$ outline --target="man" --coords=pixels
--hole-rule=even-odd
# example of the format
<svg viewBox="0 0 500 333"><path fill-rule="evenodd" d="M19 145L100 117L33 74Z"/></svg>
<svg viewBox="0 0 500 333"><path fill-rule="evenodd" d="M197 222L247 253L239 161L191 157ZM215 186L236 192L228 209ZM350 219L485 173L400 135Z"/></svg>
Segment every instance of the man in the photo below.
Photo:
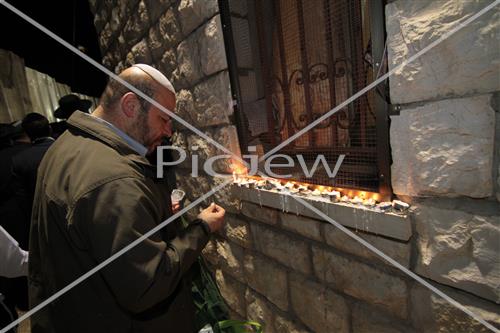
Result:
<svg viewBox="0 0 500 333"><path fill-rule="evenodd" d="M3 216L5 227L12 236L19 244L21 248L28 249L28 245L30 225L31 211L38 167L44 154L54 140L50 136L51 131L48 120L43 115L36 113L30 113L24 117L20 125L23 132L22 139L26 134L32 143L23 148L23 150L12 156L9 171L11 180L11 184L8 195L10 199L7 203L11 213ZM5 296L5 304L19 309L24 311L28 311L28 285L26 277L19 277L11 279L0 279L0 290Z"/></svg>
<svg viewBox="0 0 500 333"><path fill-rule="evenodd" d="M47 118L41 114L35 113L30 113L22 119L22 127L32 142L31 146L13 157L12 162L12 171L17 200L22 210L18 216L24 215L24 221L18 220L20 231L19 238L16 239L20 244L22 248L28 248L29 230L30 221L38 168L43 157L50 146L55 140L50 137L51 133L51 129Z"/></svg>
<svg viewBox="0 0 500 333"><path fill-rule="evenodd" d="M164 137L172 134L172 122L169 116L112 79L101 98L100 104L92 115L76 112L68 121L69 128L52 146L43 159L39 171L33 209L29 260L30 306L37 305L156 226L171 215L170 196L154 183L154 169L144 156L154 150ZM212 205L200 213L199 218L180 232L171 224L138 245L40 311L32 317L32 332L194 332L194 313L190 281L185 277L209 239L209 233L221 228L225 211L222 207ZM119 74L122 78L170 110L175 109L175 92L169 81L158 70L146 65L134 65Z"/></svg>
<svg viewBox="0 0 500 333"><path fill-rule="evenodd" d="M69 94L60 98L58 102L59 106L54 112L54 117L62 120L62 121L50 123L52 130L52 136L56 139L68 128L67 121L74 112L78 110L87 113L91 106L92 106L92 102L89 100L82 99L78 96L74 94Z"/></svg>
<svg viewBox="0 0 500 333"><path fill-rule="evenodd" d="M0 226L4 228L12 237L17 240L21 237L23 233L20 227L22 219L20 215L21 208L18 201L14 195L15 191L14 178L12 172L12 165L13 157L27 149L31 146L29 138L21 126L21 121L17 121L11 124L0 126L0 141L3 148L0 152ZM17 314L16 307L26 309L26 278L10 278L0 277L0 294L2 294L3 304L0 308L0 327L3 327L17 318ZM24 294L20 294L19 290L24 290ZM0 266L5 264L0 261Z"/></svg>

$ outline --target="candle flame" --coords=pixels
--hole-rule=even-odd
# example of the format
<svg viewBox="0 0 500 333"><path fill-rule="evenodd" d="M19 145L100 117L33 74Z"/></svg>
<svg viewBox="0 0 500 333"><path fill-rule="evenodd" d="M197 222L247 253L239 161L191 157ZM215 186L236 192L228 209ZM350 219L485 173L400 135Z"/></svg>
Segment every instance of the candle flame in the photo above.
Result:
<svg viewBox="0 0 500 333"><path fill-rule="evenodd" d="M377 202L381 202L382 197L379 193L336 187L315 184L311 184L294 180L285 181L285 180L274 179L274 181L281 184L281 186L298 187L304 187L319 191L319 192L323 193L335 191L340 192L340 197L346 196L352 200L355 198L359 201L372 199ZM260 180L267 179L259 176L252 176L248 175L248 171L246 167L242 165L234 162L231 166L233 171L233 175L242 178L241 177L249 179ZM269 180L271 178L266 178Z"/></svg>

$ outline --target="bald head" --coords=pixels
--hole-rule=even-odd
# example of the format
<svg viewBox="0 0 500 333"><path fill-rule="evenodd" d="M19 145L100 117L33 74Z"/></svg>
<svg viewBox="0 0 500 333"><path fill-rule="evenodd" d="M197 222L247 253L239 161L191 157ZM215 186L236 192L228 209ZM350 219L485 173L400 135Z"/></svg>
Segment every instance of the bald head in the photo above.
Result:
<svg viewBox="0 0 500 333"><path fill-rule="evenodd" d="M157 70L150 66L141 64L129 67L119 74L120 78L136 88L144 94L157 102L161 106L151 104L146 100L116 80L111 79L101 97L100 104L91 115L101 118L111 123L147 148L150 153L162 142L163 137L170 137L172 133L172 119L163 109L175 110L175 91L169 80Z"/></svg>
<svg viewBox="0 0 500 333"><path fill-rule="evenodd" d="M136 64L126 69L119 74L119 77L130 84L149 97L153 99L156 92L171 94L171 98L175 98L175 90L169 80L158 70L148 65L142 64ZM122 96L131 91L131 90L119 82L111 78L102 96L101 95L100 105L106 110L112 110L119 101ZM141 105L144 110L147 110L149 103L138 95Z"/></svg>

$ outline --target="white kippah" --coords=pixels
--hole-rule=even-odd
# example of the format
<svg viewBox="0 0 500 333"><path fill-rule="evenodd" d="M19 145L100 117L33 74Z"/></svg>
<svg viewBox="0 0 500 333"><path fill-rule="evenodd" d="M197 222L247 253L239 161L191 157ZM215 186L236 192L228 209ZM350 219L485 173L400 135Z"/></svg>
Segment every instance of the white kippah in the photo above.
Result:
<svg viewBox="0 0 500 333"><path fill-rule="evenodd" d="M150 76L157 82L170 91L175 95L175 90L172 84L165 76L165 75L153 67L149 65L143 64L135 64L131 67L136 67L140 69L146 73Z"/></svg>

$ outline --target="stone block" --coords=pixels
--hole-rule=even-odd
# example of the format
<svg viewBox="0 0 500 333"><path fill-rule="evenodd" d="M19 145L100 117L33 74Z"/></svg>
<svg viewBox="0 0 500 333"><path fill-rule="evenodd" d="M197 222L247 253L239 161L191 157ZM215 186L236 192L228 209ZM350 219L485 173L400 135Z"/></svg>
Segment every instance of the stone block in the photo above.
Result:
<svg viewBox="0 0 500 333"><path fill-rule="evenodd" d="M340 250L357 256L371 260L376 260L388 265L393 266L379 256L374 253L346 234L331 224L324 223L324 233L327 244ZM356 234L381 251L407 268L409 268L411 252L411 246L409 242L401 242L382 237L360 232L356 233Z"/></svg>
<svg viewBox="0 0 500 333"><path fill-rule="evenodd" d="M321 227L322 223L316 220L305 217L299 215L293 214L279 213L279 219L281 222L282 227L293 232L308 238L318 241L322 241L321 231Z"/></svg>
<svg viewBox="0 0 500 333"><path fill-rule="evenodd" d="M343 257L321 248L314 245L312 249L313 255L313 263L315 275L322 280L332 284L336 289L340 290L349 295L377 306L382 309L398 317L405 319L407 316L407 303L408 293L406 283L400 278L391 273L385 272L354 260Z"/></svg>
<svg viewBox="0 0 500 333"><path fill-rule="evenodd" d="M176 56L176 66L173 71L169 74L170 73L166 72L167 77L176 89L180 89L189 88L190 86L183 75L181 75L180 70L177 64L177 54Z"/></svg>
<svg viewBox="0 0 500 333"><path fill-rule="evenodd" d="M249 223L238 218L234 216L226 214L225 219L225 223L222 232L223 236L229 240L245 248L252 248L252 238Z"/></svg>
<svg viewBox="0 0 500 333"><path fill-rule="evenodd" d="M466 196L474 198L489 197L492 193L492 168L494 136L494 112L490 104L491 95L483 95L473 97L445 100L430 103L416 107L402 110L400 115L392 117L390 133L393 162L391 169L393 190L397 194L412 196L444 196L449 197Z"/></svg>
<svg viewBox="0 0 500 333"><path fill-rule="evenodd" d="M211 258L216 260L215 264L219 267L225 272L229 274L234 278L244 283L246 282L246 278L244 272L244 265L245 261L243 249L239 246L233 243L226 240L220 239L215 240L215 247L218 258Z"/></svg>
<svg viewBox="0 0 500 333"><path fill-rule="evenodd" d="M100 9L108 13L110 13L114 5L113 0L102 0L101 3Z"/></svg>
<svg viewBox="0 0 500 333"><path fill-rule="evenodd" d="M183 190L186 192L186 196L192 201L193 201L200 197L211 190L213 186L213 182L211 178L201 175L195 178L190 175L190 171L187 173L183 171L178 173L177 180L178 184L178 188ZM212 201L209 199L205 200L205 205Z"/></svg>
<svg viewBox="0 0 500 333"><path fill-rule="evenodd" d="M132 13L129 19L125 25L123 30L123 34L125 41L128 45L133 45L139 41L139 40L144 34L146 30L149 25L149 18L147 9L144 0L141 0L137 6L136 10Z"/></svg>
<svg viewBox="0 0 500 333"><path fill-rule="evenodd" d="M180 79L185 81L187 84L192 85L201 79L202 75L200 64L198 45L196 33L189 38L181 42L177 47L177 60L179 75Z"/></svg>
<svg viewBox="0 0 500 333"><path fill-rule="evenodd" d="M245 275L248 285L267 298L271 302L285 312L288 308L288 287L286 271L278 265L267 259L257 255L249 254L245 256L244 267Z"/></svg>
<svg viewBox="0 0 500 333"><path fill-rule="evenodd" d="M208 21L200 32L199 38L200 48L200 60L203 73L208 76L227 68L227 64L223 33L221 24L220 15L217 15Z"/></svg>
<svg viewBox="0 0 500 333"><path fill-rule="evenodd" d="M127 55L126 62L127 65L132 65L138 63L152 64L152 59L150 50L145 39L144 39L140 41L140 42L133 46L131 52Z"/></svg>
<svg viewBox="0 0 500 333"><path fill-rule="evenodd" d="M301 321L314 332L328 332L345 333L350 332L349 318L350 316L348 307L344 298L321 285L305 279L296 275L290 276L290 284L291 302L294 312Z"/></svg>
<svg viewBox="0 0 500 333"><path fill-rule="evenodd" d="M247 289L245 294L245 298L247 306L246 310L246 316L247 320L255 321L261 324L264 332L269 333L273 333L275 332L273 324L274 320L274 312L271 307L267 300L251 290L252 289Z"/></svg>
<svg viewBox="0 0 500 333"><path fill-rule="evenodd" d="M161 57L160 64L160 68L162 72L163 73L168 77L170 77L175 69L177 68L177 57L176 53L174 49L167 49ZM180 87L175 87L177 91L181 90Z"/></svg>
<svg viewBox="0 0 500 333"><path fill-rule="evenodd" d="M173 2L173 0L145 0L145 3L149 13L149 16L151 24L154 24L162 14L166 13L165 12L170 6Z"/></svg>
<svg viewBox="0 0 500 333"><path fill-rule="evenodd" d="M199 174L205 171L209 173L215 172L223 177L232 173L233 155L217 149L214 143L196 134L187 134L187 160L191 161L196 156L198 162ZM212 129L208 129L203 132L206 136L227 149L235 155L233 156L240 156L239 152L239 148L236 130L234 126L227 126L222 128ZM216 160L212 159L209 164L208 158L217 157Z"/></svg>
<svg viewBox="0 0 500 333"><path fill-rule="evenodd" d="M243 316L245 315L245 286L237 281L233 279L221 270L217 269L215 273L216 281L220 291L228 306L234 311Z"/></svg>
<svg viewBox="0 0 500 333"><path fill-rule="evenodd" d="M366 304L357 303L352 306L352 331L358 333L371 333L375 332L394 333L417 333L414 329L398 322L396 318L390 316L372 307L367 306Z"/></svg>
<svg viewBox="0 0 500 333"><path fill-rule="evenodd" d="M274 225L278 223L278 211L267 207L263 207L252 203L246 202L242 202L242 207L241 211L243 215L258 221L268 224Z"/></svg>
<svg viewBox="0 0 500 333"><path fill-rule="evenodd" d="M218 12L218 4L217 0L181 0L178 7L179 18L181 23L182 29L183 34L186 36L208 19Z"/></svg>
<svg viewBox="0 0 500 333"><path fill-rule="evenodd" d="M471 317L428 289L420 285L415 284L411 291L411 304L412 310L411 317L413 325L419 332L436 332L445 333L468 332L491 332L489 329ZM494 326L500 330L500 319L499 306L495 304L473 296L467 293L459 292L454 289L441 286L435 286L447 295L454 299L476 315Z"/></svg>
<svg viewBox="0 0 500 333"><path fill-rule="evenodd" d="M176 98L176 114L190 124L192 124L194 115L196 111L194 105L193 97L191 91L186 89L181 90L177 91ZM174 126L177 128L184 128L181 124L174 120ZM187 149L187 142L186 145L182 148Z"/></svg>
<svg viewBox="0 0 500 333"><path fill-rule="evenodd" d="M232 194L231 187L227 186L216 192L214 196L216 200L216 202L225 208L226 212L234 213L235 214L239 214L241 210L240 208L241 204L240 199ZM215 187L221 184L227 180L223 178L216 177L214 180Z"/></svg>
<svg viewBox="0 0 500 333"><path fill-rule="evenodd" d="M168 9L159 19L158 26L158 30L165 47L168 49L173 48L182 40L182 36L178 21L172 9Z"/></svg>
<svg viewBox="0 0 500 333"><path fill-rule="evenodd" d="M304 274L311 274L311 262L309 248L307 243L301 240L294 239L282 233L276 232L256 224L252 224L251 229L253 236L254 245L256 250L278 261L284 265Z"/></svg>
<svg viewBox="0 0 500 333"><path fill-rule="evenodd" d="M159 62L157 61L163 58L162 57L165 52L165 47L163 42L162 37L159 31L159 27L155 24L149 31L147 39L147 42L151 52L152 57L155 59L155 62ZM163 70L164 65L161 65L161 69ZM166 71L162 73L170 73Z"/></svg>
<svg viewBox="0 0 500 333"><path fill-rule="evenodd" d="M230 82L227 70L213 76L194 87L194 96L195 106L197 110L196 117L196 123L205 126L221 125L230 123L229 116L232 115L233 111Z"/></svg>
<svg viewBox="0 0 500 333"><path fill-rule="evenodd" d="M120 56L120 61L124 62L128 53L131 49L133 45L128 45L126 42L122 31L118 34L117 38L117 42L114 46L114 49L119 52Z"/></svg>
<svg viewBox="0 0 500 333"><path fill-rule="evenodd" d="M232 126L227 126L219 127L214 130L214 140L229 151L229 153L218 148L217 147L216 154L221 157L215 161L214 166L215 171L222 174L232 174L233 170L233 163L237 163L237 158L241 158L241 154L237 130L235 126L231 125Z"/></svg>
<svg viewBox="0 0 500 333"><path fill-rule="evenodd" d="M215 238L211 238L208 242L205 247L202 251L202 255L208 263L212 266L216 267L218 266L219 258L217 252L217 246Z"/></svg>
<svg viewBox="0 0 500 333"><path fill-rule="evenodd" d="M108 53L104 55L102 59L102 65L106 67L106 68L110 70L114 68L114 66L115 66L113 57L111 53Z"/></svg>
<svg viewBox="0 0 500 333"><path fill-rule="evenodd" d="M214 145L206 139L198 135L199 134L192 134L187 134L187 141L188 155L197 154L201 164L210 157L214 156L216 153L216 149ZM213 132L210 130L206 130L202 132L210 138L213 139Z"/></svg>
<svg viewBox="0 0 500 333"><path fill-rule="evenodd" d="M444 208L425 204L415 205L415 221L417 236L418 261L415 268L416 272L435 281L461 289L495 302L500 303L500 241L500 216L485 216L463 212L452 207Z"/></svg>
<svg viewBox="0 0 500 333"><path fill-rule="evenodd" d="M498 30L500 26L500 11L493 9L486 13L451 36L408 65L397 71L390 78L391 102L396 103L407 103L453 96L458 96L490 92L500 90L498 58ZM490 3L483 1L461 1L449 0L443 1L421 0L419 1L394 1L386 6L386 12L388 61L390 70L400 64L455 27L468 17L472 16Z"/></svg>
<svg viewBox="0 0 500 333"><path fill-rule="evenodd" d="M112 32L110 28L110 22L106 23L99 36L99 43L101 51L101 53L108 50L108 49L111 44L112 38L111 40L112 34Z"/></svg>
<svg viewBox="0 0 500 333"><path fill-rule="evenodd" d="M240 144L238 139L237 128L233 124L229 126L225 126L219 127L214 130L214 139L224 147L232 153L238 157L241 158ZM227 154L221 148L217 148L217 154Z"/></svg>
<svg viewBox="0 0 500 333"><path fill-rule="evenodd" d="M104 11L100 10L94 16L94 25L96 29L97 34L99 35L105 26L107 22L107 17L108 13Z"/></svg>
<svg viewBox="0 0 500 333"><path fill-rule="evenodd" d="M114 73L118 75L119 74L125 69L126 69L125 64L121 61L115 66L114 71Z"/></svg>
<svg viewBox="0 0 500 333"><path fill-rule="evenodd" d="M276 318L274 324L274 328L276 333L309 333L311 332L304 329L303 329L297 324L279 315L276 315Z"/></svg>
<svg viewBox="0 0 500 333"><path fill-rule="evenodd" d="M125 1L119 1L116 5L112 7L111 14L108 19L108 22L110 23L110 27L113 36L116 36L125 24L126 23L131 12Z"/></svg>

